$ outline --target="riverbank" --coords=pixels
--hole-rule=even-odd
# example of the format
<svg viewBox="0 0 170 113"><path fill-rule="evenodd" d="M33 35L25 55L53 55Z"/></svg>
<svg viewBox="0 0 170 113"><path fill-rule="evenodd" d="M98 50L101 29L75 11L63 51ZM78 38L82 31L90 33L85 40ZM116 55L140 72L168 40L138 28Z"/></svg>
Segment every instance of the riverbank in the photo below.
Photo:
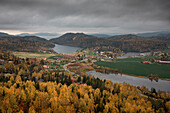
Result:
<svg viewBox="0 0 170 113"><path fill-rule="evenodd" d="M150 88L154 88L157 90L155 91L163 90L161 91L166 91L170 92L170 88L169 90L170 85L170 81L165 80L161 80L161 79L157 82L153 80L154 81L151 81L147 78L139 77L131 76L124 74L106 74L94 71L91 71L87 72L87 74L103 80L110 80L114 83L122 83L126 82L124 83L132 84L134 86L138 86L143 87L143 86L149 89L148 90L152 89Z"/></svg>
<svg viewBox="0 0 170 113"><path fill-rule="evenodd" d="M136 77L145 78L149 79L149 77L143 76L141 76L130 74L119 72L117 73L121 74L125 74L124 75ZM158 78L162 80L170 81L170 79Z"/></svg>

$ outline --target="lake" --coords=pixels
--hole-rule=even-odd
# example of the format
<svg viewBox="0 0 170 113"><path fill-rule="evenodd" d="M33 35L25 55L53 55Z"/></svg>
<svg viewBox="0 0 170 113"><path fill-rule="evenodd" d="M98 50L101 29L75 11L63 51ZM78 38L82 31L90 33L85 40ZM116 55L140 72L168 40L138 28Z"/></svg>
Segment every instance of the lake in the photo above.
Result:
<svg viewBox="0 0 170 113"><path fill-rule="evenodd" d="M152 87L156 89L156 91L160 90L170 92L170 81L163 80L159 79L158 82L154 81L155 80L151 81L147 78L145 78L135 77L123 74L122 75L120 74L105 74L98 72L94 71L90 71L86 73L89 75L91 75L95 77L96 79L97 77L103 80L105 79L108 80L112 80L114 84L116 82L121 83L125 82L133 85L139 86L142 87L140 86L145 86L150 90Z"/></svg>
<svg viewBox="0 0 170 113"><path fill-rule="evenodd" d="M82 49L79 47L74 47L62 45L55 44L55 46L56 47L52 48L55 52L59 53L68 54L72 54L78 50L78 49Z"/></svg>

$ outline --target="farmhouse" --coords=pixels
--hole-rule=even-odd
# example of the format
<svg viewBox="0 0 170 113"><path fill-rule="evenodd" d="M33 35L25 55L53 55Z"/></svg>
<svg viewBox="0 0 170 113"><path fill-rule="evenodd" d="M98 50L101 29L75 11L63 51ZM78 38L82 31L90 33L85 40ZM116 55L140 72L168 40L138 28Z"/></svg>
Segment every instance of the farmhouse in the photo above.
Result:
<svg viewBox="0 0 170 113"><path fill-rule="evenodd" d="M101 55L103 55L105 53L101 51L100 54Z"/></svg>
<svg viewBox="0 0 170 113"><path fill-rule="evenodd" d="M48 59L46 58L42 58L43 61L44 59L44 61Z"/></svg>
<svg viewBox="0 0 170 113"><path fill-rule="evenodd" d="M8 61L8 63L14 63L14 61Z"/></svg>
<svg viewBox="0 0 170 113"><path fill-rule="evenodd" d="M49 68L49 66L45 65L43 65L43 68Z"/></svg>
<svg viewBox="0 0 170 113"><path fill-rule="evenodd" d="M150 64L150 62L148 61L143 61L144 64Z"/></svg>
<svg viewBox="0 0 170 113"><path fill-rule="evenodd" d="M170 61L159 61L159 64L169 64L170 66Z"/></svg>
<svg viewBox="0 0 170 113"><path fill-rule="evenodd" d="M53 69L57 69L58 67L59 66L54 66Z"/></svg>

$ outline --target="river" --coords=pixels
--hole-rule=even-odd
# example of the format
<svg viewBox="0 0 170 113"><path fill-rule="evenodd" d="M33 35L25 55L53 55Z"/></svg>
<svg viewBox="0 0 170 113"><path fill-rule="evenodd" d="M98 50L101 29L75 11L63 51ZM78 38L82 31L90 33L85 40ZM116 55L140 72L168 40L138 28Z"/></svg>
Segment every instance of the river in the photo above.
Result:
<svg viewBox="0 0 170 113"><path fill-rule="evenodd" d="M78 49L82 49L79 47L74 47L62 45L55 44L55 46L56 47L52 48L55 52L59 53L68 54L72 54L78 50Z"/></svg>
<svg viewBox="0 0 170 113"><path fill-rule="evenodd" d="M103 79L112 80L114 84L116 82L121 83L125 82L133 85L139 86L143 86L143 85L147 87L150 91L151 87L154 87L157 91L160 90L166 91L170 92L170 81L162 80L158 79L160 80L157 82L153 80L152 83L149 79L145 78L135 77L123 74L122 75L118 74L119 75L111 74L103 74L98 72L92 71L86 73L93 75L91 76L97 77L101 79ZM69 54L74 54L72 53L77 52L75 51L82 48L78 47L73 47L61 45L56 44L54 48L53 49L54 51L58 53ZM140 53L129 52L123 56L121 57L124 58L125 58L129 56L135 56L139 54Z"/></svg>
<svg viewBox="0 0 170 113"><path fill-rule="evenodd" d="M163 80L159 79L158 82L154 81L155 80L151 81L147 78L143 78L131 76L123 74L122 75L120 74L105 74L98 72L92 71L87 72L88 75L91 75L95 77L95 78L99 77L97 78L104 80L104 79L108 80L112 80L114 84L115 82L122 83L124 82L134 85L142 87L140 86L146 86L149 90L153 87L154 88L158 91L159 90L170 92L170 81Z"/></svg>

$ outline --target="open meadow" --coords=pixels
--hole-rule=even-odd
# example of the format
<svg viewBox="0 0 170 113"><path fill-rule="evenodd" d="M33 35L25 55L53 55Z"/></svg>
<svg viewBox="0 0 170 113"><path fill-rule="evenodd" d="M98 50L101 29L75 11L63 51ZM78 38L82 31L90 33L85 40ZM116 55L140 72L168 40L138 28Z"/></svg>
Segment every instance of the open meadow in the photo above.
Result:
<svg viewBox="0 0 170 113"><path fill-rule="evenodd" d="M51 57L56 56L56 54L44 53L39 53L25 52L13 52L13 54L19 57L24 58L34 57L39 58L45 58L43 57L47 58Z"/></svg>

